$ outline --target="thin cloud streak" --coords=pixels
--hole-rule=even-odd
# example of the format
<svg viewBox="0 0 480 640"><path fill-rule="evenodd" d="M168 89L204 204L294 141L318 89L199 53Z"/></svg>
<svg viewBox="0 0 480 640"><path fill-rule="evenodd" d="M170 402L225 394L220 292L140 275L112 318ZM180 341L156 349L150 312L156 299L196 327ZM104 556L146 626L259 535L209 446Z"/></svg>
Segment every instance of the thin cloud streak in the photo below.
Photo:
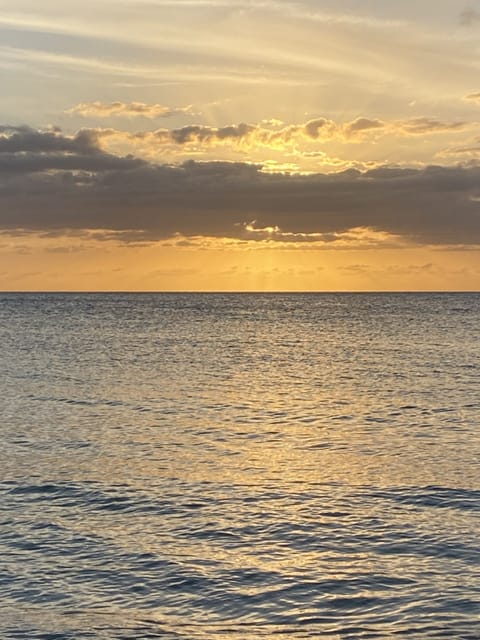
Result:
<svg viewBox="0 0 480 640"><path fill-rule="evenodd" d="M138 80L138 78L150 79L154 83L163 79L173 80L174 85L183 80L190 83L217 82L249 85L306 86L310 83L305 73L295 79L281 71L259 74L257 69L251 69L228 67L221 70L214 66L202 65L200 69L190 70L182 66L153 66L141 64L137 65L122 61L114 62L83 56L76 56L30 49L5 46L0 47L0 57L5 59L8 63L10 68L14 68L15 63L22 67L35 64L34 71L39 75L43 66L44 75L49 75L52 67L72 70L89 74L93 76L116 76Z"/></svg>
<svg viewBox="0 0 480 640"><path fill-rule="evenodd" d="M153 119L158 118L168 118L179 115L200 115L193 111L193 105L188 105L185 107L169 107L159 104L147 104L143 102L134 102L126 103L117 101L110 103L104 103L96 101L87 103L80 103L67 110L66 113L80 115L86 117L94 117L107 118L112 116L135 117L144 117Z"/></svg>
<svg viewBox="0 0 480 640"><path fill-rule="evenodd" d="M155 69L148 63L153 53L188 59L187 63L157 68L154 72L161 78L176 71L186 79L227 79L255 82L249 71L253 68L258 76L260 62L269 71L263 75L262 82L271 82L272 73L280 83L283 75L290 85L296 82L313 82L319 74L354 79L373 85L407 77L410 85L413 80L420 91L434 76L437 83L440 79L437 68L442 67L450 80L457 80L479 68L469 53L471 46L460 39L456 42L441 32L428 32L413 23L338 12L324 13L303 3L281 3L277 2L201 4L191 3L183 7L176 2L166 6L161 3L146 4L133 10L133 5L116 6L116 24L112 29L111 6L95 2L96 19L93 24L86 9L90 4L81 5L73 20L58 4L57 16L51 8L51 16L39 15L37 10L27 14L4 12L4 26L50 34L67 34L85 38L84 44L75 55L66 48L62 38L56 53L44 50L32 52L32 58L38 53L36 63L55 63L74 68L94 71L91 61L98 63L97 73L134 73L148 77ZM107 58L102 52L101 44L107 40L132 47L132 51L127 50ZM215 24L222 28L209 30L208 38L198 27ZM266 29L270 17L275 20L278 29ZM140 61L138 65L129 64L129 52ZM196 5L198 22L189 15ZM403 51L400 62L398 49ZM166 20L160 19L166 10ZM23 46L24 56L28 48Z"/></svg>

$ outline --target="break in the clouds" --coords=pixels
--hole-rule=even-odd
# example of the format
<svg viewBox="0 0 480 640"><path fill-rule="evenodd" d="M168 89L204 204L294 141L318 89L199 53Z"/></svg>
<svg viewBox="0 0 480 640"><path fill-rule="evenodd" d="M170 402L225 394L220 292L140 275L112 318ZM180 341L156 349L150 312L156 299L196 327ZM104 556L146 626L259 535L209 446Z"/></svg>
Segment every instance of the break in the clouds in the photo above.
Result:
<svg viewBox="0 0 480 640"><path fill-rule="evenodd" d="M143 117L152 119L159 118L168 118L183 114L194 115L192 104L184 107L170 107L159 104L147 104L143 102L134 102L126 103L117 101L109 103L104 103L97 101L88 103L80 103L67 110L67 113L76 114L86 117L108 118L112 116L133 117Z"/></svg>
<svg viewBox="0 0 480 640"><path fill-rule="evenodd" d="M381 167L363 172L352 170L334 174L267 174L260 166L243 162L185 162L178 165L156 164L131 156L118 156L101 149L98 132L85 130L69 136L56 129L39 131L26 127L1 127L0 132L0 230L11 233L57 234L97 230L100 236L131 240L154 241L174 237L209 237L298 242L334 243L338 236L354 229L367 229L392 235L411 243L441 245L480 245L480 166L408 168Z"/></svg>

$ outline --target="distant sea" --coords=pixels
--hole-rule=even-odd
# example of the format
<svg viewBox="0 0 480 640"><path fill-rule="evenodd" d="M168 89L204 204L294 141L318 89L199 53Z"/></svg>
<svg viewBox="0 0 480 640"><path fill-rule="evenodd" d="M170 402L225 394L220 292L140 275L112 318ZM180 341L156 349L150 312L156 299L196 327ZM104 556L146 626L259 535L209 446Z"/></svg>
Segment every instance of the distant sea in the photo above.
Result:
<svg viewBox="0 0 480 640"><path fill-rule="evenodd" d="M0 638L36 640L139 640L158 637L166 640L385 639L428 640L434 638L479 640L480 631L480 294L0 294Z"/></svg>

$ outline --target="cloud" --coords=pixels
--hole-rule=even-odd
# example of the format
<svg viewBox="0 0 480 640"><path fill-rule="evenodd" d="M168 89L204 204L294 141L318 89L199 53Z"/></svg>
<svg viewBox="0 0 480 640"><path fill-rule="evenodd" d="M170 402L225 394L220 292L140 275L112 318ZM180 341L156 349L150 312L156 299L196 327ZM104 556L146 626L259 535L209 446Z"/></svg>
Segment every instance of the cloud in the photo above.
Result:
<svg viewBox="0 0 480 640"><path fill-rule="evenodd" d="M185 107L169 107L159 104L148 104L141 102L136 102L126 103L120 102L104 103L96 101L88 103L80 103L69 109L65 113L76 114L86 117L97 117L104 118L113 116L136 117L144 117L152 119L159 118L167 118L184 114L194 115L192 104Z"/></svg>
<svg viewBox="0 0 480 640"><path fill-rule="evenodd" d="M36 130L26 126L16 126L4 125L0 127L0 153L13 153L26 152L41 153L62 152L84 154L98 153L98 141L99 133L94 130L81 130L72 136L64 136L58 128L41 131Z"/></svg>
<svg viewBox="0 0 480 640"><path fill-rule="evenodd" d="M422 135L434 133L450 132L465 129L474 123L464 121L444 122L438 120L434 118L421 117L395 123L400 131L402 131L408 135Z"/></svg>
<svg viewBox="0 0 480 640"><path fill-rule="evenodd" d="M178 165L153 164L132 156L118 156L105 152L100 146L101 134L85 130L69 137L56 130L36 131L27 127L2 127L0 133L0 230L23 234L32 232L54 236L69 232L100 239L152 242L177 237L211 237L276 242L319 242L334 246L337 239L358 229L399 237L405 241L435 245L480 244L480 166L434 167L419 169L383 167L364 172L350 170L335 174L301 175L263 172L261 166L242 162L188 162Z"/></svg>
<svg viewBox="0 0 480 640"><path fill-rule="evenodd" d="M441 152L437 154L439 158L440 157L446 157L459 155L463 155L467 154L475 157L480 153L480 146L472 144L465 146L461 147L454 147L445 149ZM478 139L476 142L479 143Z"/></svg>
<svg viewBox="0 0 480 640"><path fill-rule="evenodd" d="M373 120L361 117L363 118L358 118L352 122L348 123L345 128L348 136L354 135L360 132L363 132L374 129L381 129L385 127L385 123L379 120Z"/></svg>
<svg viewBox="0 0 480 640"><path fill-rule="evenodd" d="M42 172L54 170L63 171L83 171L89 173L84 175L70 175L71 179L76 179L79 183L87 179L90 172L113 170L130 169L145 164L143 160L129 156L124 157L107 153L100 148L100 140L110 132L106 130L83 129L72 135L65 135L57 128L41 131L36 130L26 126L13 126L5 125L0 127L0 173L5 175L12 174L24 175L30 173Z"/></svg>
<svg viewBox="0 0 480 640"><path fill-rule="evenodd" d="M289 152L303 158L317 158L327 160L330 166L345 167L350 165L346 162L331 157L323 150L322 144L333 141L343 144L361 142L371 137L375 140L382 136L423 136L454 132L472 127L475 123L461 121L447 122L427 117L405 120L385 121L360 117L348 122L339 123L327 118L319 117L300 124L279 125L276 120L274 125L241 123L221 127L193 124L178 128L131 132L112 128L83 128L73 134L65 134L57 127L39 130L26 126L0 125L0 170L4 173L39 172L50 170L96 171L129 169L140 166L147 161L130 154L121 156L108 150L119 146L124 150L150 158L157 157L166 150L172 153L185 152L205 152L215 148L226 147L234 151L243 153L264 149ZM286 164L279 168L267 160L264 167L264 172L282 172L294 166Z"/></svg>
<svg viewBox="0 0 480 640"><path fill-rule="evenodd" d="M474 93L472 94L466 95L464 99L467 100L478 102L480 103L480 92L476 93Z"/></svg>
<svg viewBox="0 0 480 640"><path fill-rule="evenodd" d="M159 148L176 146L194 149L208 149L221 146L227 146L243 151L262 148L277 150L297 149L298 146L335 141L343 143L353 143L360 142L371 137L375 138L388 135L396 137L401 136L431 135L454 132L472 127L477 123L465 121L444 122L435 118L421 117L407 120L385 121L360 117L350 122L336 122L330 119L319 117L300 124L291 124L279 127L276 122L272 129L265 121L259 124L241 123L219 127L197 124L172 129L162 128L152 131L125 132L111 129L99 135L116 137L127 143L140 144L152 151Z"/></svg>
<svg viewBox="0 0 480 640"><path fill-rule="evenodd" d="M469 7L465 9L461 12L459 20L462 25L466 26L470 26L476 22L480 21L480 13L474 9Z"/></svg>

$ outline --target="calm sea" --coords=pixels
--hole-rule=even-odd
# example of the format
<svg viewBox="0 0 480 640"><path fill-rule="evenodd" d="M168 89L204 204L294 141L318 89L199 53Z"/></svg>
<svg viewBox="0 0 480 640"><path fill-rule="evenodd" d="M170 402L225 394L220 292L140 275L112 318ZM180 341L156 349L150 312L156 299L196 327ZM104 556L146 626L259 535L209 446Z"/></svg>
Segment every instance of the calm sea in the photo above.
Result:
<svg viewBox="0 0 480 640"><path fill-rule="evenodd" d="M0 638L57 640L162 638L166 640L383 639L480 639L480 294L0 294Z"/></svg>

